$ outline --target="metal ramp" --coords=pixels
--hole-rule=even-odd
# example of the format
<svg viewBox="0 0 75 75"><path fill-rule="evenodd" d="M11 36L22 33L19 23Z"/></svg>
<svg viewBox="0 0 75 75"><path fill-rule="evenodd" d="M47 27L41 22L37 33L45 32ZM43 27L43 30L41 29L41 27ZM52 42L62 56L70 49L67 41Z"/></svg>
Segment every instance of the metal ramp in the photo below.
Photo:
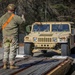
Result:
<svg viewBox="0 0 75 75"><path fill-rule="evenodd" d="M19 69L12 69L14 70L7 69L5 70L1 67L3 67L2 61L0 61L0 75L49 75L47 74L51 75L61 75L60 71L59 74L57 74L56 70L61 69L63 69L62 72L66 70L68 68L69 69L71 65L72 61L72 59L70 58L64 58L64 59L53 57L55 58L43 57L37 57L39 58L35 57L27 56L27 57L19 59L16 59L15 63L17 63L15 64L19 66ZM61 74L64 75L66 74ZM58 67L60 68L57 68ZM53 71L55 72L52 72Z"/></svg>

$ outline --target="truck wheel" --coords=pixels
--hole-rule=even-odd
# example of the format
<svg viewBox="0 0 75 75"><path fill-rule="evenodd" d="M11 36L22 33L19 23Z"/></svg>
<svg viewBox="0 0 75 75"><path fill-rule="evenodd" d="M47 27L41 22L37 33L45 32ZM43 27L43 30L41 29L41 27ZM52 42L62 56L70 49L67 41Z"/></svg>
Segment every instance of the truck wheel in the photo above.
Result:
<svg viewBox="0 0 75 75"><path fill-rule="evenodd" d="M69 56L70 54L70 50L68 44L61 44L61 55L64 56Z"/></svg>
<svg viewBox="0 0 75 75"><path fill-rule="evenodd" d="M31 55L32 56L33 55L32 50L32 44L28 43L24 43L24 53L27 55Z"/></svg>

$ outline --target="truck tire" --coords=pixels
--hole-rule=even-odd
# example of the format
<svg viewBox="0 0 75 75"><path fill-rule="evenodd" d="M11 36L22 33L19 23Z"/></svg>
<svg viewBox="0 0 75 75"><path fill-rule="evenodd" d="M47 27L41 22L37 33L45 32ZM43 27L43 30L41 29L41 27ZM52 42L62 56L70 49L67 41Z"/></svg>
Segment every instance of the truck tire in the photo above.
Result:
<svg viewBox="0 0 75 75"><path fill-rule="evenodd" d="M70 54L70 50L68 44L61 44L61 55L64 56L69 56Z"/></svg>
<svg viewBox="0 0 75 75"><path fill-rule="evenodd" d="M31 55L32 56L33 55L32 51L32 47L30 43L24 43L24 53L27 55Z"/></svg>

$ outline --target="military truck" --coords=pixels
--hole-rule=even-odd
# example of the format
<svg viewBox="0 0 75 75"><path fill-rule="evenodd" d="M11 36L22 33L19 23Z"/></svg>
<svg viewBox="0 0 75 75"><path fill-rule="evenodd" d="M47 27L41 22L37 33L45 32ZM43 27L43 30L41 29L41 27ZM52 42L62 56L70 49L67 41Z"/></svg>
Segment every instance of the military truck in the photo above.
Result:
<svg viewBox="0 0 75 75"><path fill-rule="evenodd" d="M33 24L28 26L30 33L24 37L24 44L25 42L24 48L25 54L29 55L33 55L33 51L35 50L36 51L43 51L41 52L46 53L48 49L49 50L53 50L51 49L56 50L60 50L61 51L61 55L66 56L70 55L71 51L71 50L74 46L75 38L75 30L73 22L37 22L33 23Z"/></svg>

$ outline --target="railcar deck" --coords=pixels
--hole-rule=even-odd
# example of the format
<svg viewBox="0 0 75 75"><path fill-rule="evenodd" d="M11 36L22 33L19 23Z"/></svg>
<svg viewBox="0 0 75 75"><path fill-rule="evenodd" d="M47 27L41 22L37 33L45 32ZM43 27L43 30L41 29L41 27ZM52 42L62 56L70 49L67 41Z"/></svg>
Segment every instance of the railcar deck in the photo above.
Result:
<svg viewBox="0 0 75 75"><path fill-rule="evenodd" d="M72 61L72 59L68 57L66 58L60 59L62 58L57 58L53 57L55 58L43 57L35 57L27 56L24 58L20 58L15 60L16 65L20 66L19 67L19 69L14 69L10 70L12 69L7 69L5 70L1 67L3 67L2 59L0 62L0 75L65 75L69 69L71 65Z"/></svg>

